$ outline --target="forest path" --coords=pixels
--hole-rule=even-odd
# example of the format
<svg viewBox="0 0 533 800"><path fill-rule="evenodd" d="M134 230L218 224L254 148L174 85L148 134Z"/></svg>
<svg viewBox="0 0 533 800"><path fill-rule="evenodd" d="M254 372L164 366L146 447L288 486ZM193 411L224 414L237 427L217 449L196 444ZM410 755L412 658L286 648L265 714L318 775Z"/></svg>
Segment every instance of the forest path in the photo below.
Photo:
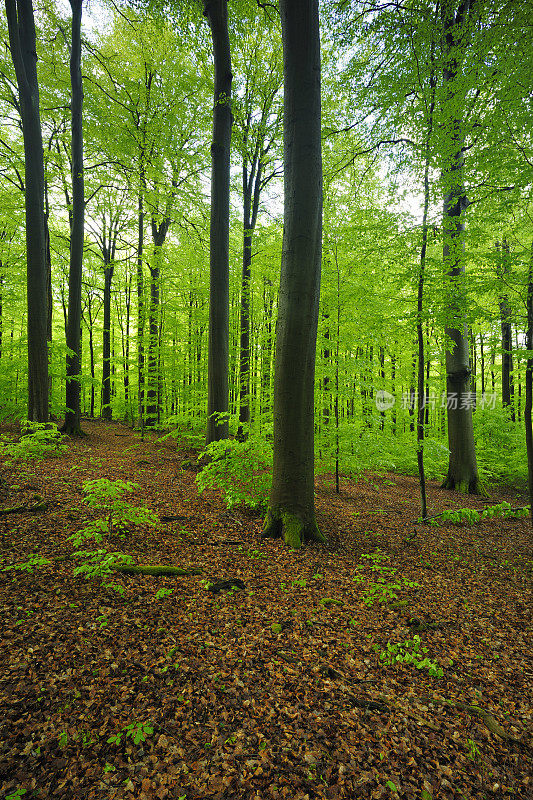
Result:
<svg viewBox="0 0 533 800"><path fill-rule="evenodd" d="M0 469L0 509L31 501L36 493L48 500L46 512L0 515L3 569L40 554L52 563L31 571L0 571L0 613L2 620L0 699L0 791L3 797L25 788L27 797L190 799L421 798L497 798L530 798L533 674L531 654L531 540L529 519L490 520L467 526L418 526L418 487L416 478L386 473L342 481L340 497L334 493L331 475L317 480L317 519L330 541L326 547L311 545L294 554L278 542L260 540L261 520L237 509L228 513L216 491L198 497L189 454L149 433L144 440L122 424L83 420L88 436L69 442L68 452L60 457ZM99 515L84 505L83 482L104 477L137 482L130 504L144 503L161 518L155 527L140 526L108 544L139 562L201 568L200 577L115 576L115 589L74 575L69 535ZM431 513L458 506L481 507L479 499L459 497L429 484ZM208 592L209 580L241 579L245 591ZM517 501L503 491L489 501Z"/></svg>

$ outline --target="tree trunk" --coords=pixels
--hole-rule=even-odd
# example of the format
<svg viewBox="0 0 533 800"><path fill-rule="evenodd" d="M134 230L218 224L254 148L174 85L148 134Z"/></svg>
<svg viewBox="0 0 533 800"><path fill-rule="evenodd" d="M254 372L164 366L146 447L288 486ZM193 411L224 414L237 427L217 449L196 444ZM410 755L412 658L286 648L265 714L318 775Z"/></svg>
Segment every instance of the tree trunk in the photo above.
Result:
<svg viewBox="0 0 533 800"><path fill-rule="evenodd" d="M139 183L137 229L138 238L137 246L137 347L138 389L138 408L139 424L142 431L144 423L144 320L145 316L144 303L143 253L144 247L144 200L145 182L144 163L141 156L141 163L139 173Z"/></svg>
<svg viewBox="0 0 533 800"><path fill-rule="evenodd" d="M419 477L421 504L421 519L427 519L427 503L426 482L424 464L424 445L425 427L429 406L429 374L425 389L424 382L425 356L424 351L424 334L423 330L424 290L428 233L428 216L430 197L430 160L433 130L436 85L435 74L433 69L430 80L431 98L428 109L424 165L424 199L422 229L422 238L420 255L417 294L417 316L416 321L418 352L417 377L417 461ZM431 53L431 63L433 64L433 47Z"/></svg>
<svg viewBox="0 0 533 800"><path fill-rule="evenodd" d="M28 367L28 419L39 422L47 422L49 413L48 405L49 389L47 335L48 323L48 286L44 208L44 169L42 136L39 109L39 93L36 64L36 41L32 0L5 0L11 54L15 70L19 95L23 134L25 162L25 208L26 222Z"/></svg>
<svg viewBox="0 0 533 800"><path fill-rule="evenodd" d="M150 269L150 296L149 319L149 338L147 367L148 377L146 397L146 414L145 423L147 427L152 427L157 424L158 414L159 354L159 306L160 302L159 293L160 269L159 264L161 249L158 245L154 249L154 261Z"/></svg>
<svg viewBox="0 0 533 800"><path fill-rule="evenodd" d="M450 452L448 472L442 487L477 494L480 488L475 450L471 403L468 331L460 296L464 293L462 283L464 272L464 211L468 204L463 181L464 156L463 117L464 102L457 84L460 57L464 47L472 0L463 0L456 11L456 0L445 0L442 5L442 13L444 36L444 57L443 78L446 95L444 101L447 118L445 125L445 155L442 176L444 191L443 214L443 258L445 271L450 282L448 305L448 323L445 329L447 345L446 353L448 444Z"/></svg>
<svg viewBox="0 0 533 800"><path fill-rule="evenodd" d="M274 390L274 449L272 486L263 535L275 537L283 535L285 543L298 549L305 540L325 541L316 524L314 504L314 383L321 266L322 199L321 114L320 80L321 74L318 0L280 0L284 57L284 182L285 194L284 227L277 330Z"/></svg>
<svg viewBox="0 0 533 800"><path fill-rule="evenodd" d="M106 263L104 269L104 291L103 310L104 314L103 323L103 345L102 378L102 417L108 420L112 420L111 397L111 323L110 319L111 301L111 289L114 265L110 263Z"/></svg>
<svg viewBox="0 0 533 800"><path fill-rule="evenodd" d="M502 285L499 294L499 303L501 323L502 369L502 406L510 412L511 420L515 422L515 416L513 402L514 398L513 383L512 377L513 373L511 311L508 294L506 290L506 282L509 276L510 268L510 254L508 242L504 239L501 245L501 259L497 266L497 276ZM496 249L500 253L500 243L496 242Z"/></svg>
<svg viewBox="0 0 533 800"><path fill-rule="evenodd" d="M253 236L257 219L262 182L262 164L260 158L259 147L256 147L256 156L252 162L249 175L246 162L246 157L243 158L243 259L241 285L240 344L239 353L239 426L237 436L242 441L247 435L247 427L250 421L250 327L252 244Z"/></svg>
<svg viewBox="0 0 533 800"><path fill-rule="evenodd" d="M229 430L227 415L228 411L229 327L229 214L231 117L231 89L232 79L227 7L227 0L204 0L204 13L210 25L214 55L214 87L213 132L211 148L212 165L211 184L210 253L210 287L208 365L207 443L227 438Z"/></svg>
<svg viewBox="0 0 533 800"><path fill-rule="evenodd" d="M71 102L72 158L72 206L70 246L69 288L67 331L66 338L67 346L71 352L67 354L66 367L66 408L65 419L62 431L71 435L78 435L82 434L80 422L81 322L81 302L85 204L84 196L82 108L83 104L83 89L81 69L81 34L82 0L70 0L72 11L72 35L70 67L72 98Z"/></svg>
<svg viewBox="0 0 533 800"><path fill-rule="evenodd" d="M160 224L152 217L151 224L152 235L154 247L152 263L149 267L150 271L150 296L149 319L148 368L148 378L146 398L147 402L146 409L146 426L151 427L157 424L159 416L160 359L160 282L162 249L170 224L170 217L166 216Z"/></svg>
<svg viewBox="0 0 533 800"><path fill-rule="evenodd" d="M526 365L525 384L525 400L524 415L528 469L528 477L529 499L531 508L530 519L533 527L533 441L532 418L533 392L533 281L533 243L529 262L527 292L527 328L526 347L528 351L528 357Z"/></svg>

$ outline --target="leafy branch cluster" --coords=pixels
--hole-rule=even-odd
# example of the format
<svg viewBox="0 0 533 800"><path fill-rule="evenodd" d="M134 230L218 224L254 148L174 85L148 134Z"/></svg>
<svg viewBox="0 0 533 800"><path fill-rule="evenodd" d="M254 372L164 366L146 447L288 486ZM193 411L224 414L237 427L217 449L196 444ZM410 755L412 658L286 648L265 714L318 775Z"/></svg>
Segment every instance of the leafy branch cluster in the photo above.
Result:
<svg viewBox="0 0 533 800"><path fill-rule="evenodd" d="M529 516L530 510L530 506L516 508L512 508L510 504L504 501L502 503L487 507L480 512L474 509L464 508L446 510L437 516L429 520L431 525L436 526L446 522L458 525L469 525L478 523L488 519L492 519L499 518L503 519L512 518L523 518Z"/></svg>
<svg viewBox="0 0 533 800"><path fill-rule="evenodd" d="M246 441L226 440L211 442L198 457L208 459L207 463L196 477L196 481L200 494L209 488L221 490L228 509L241 505L256 511L265 511L270 487L270 471L271 453L263 440L250 436Z"/></svg>
<svg viewBox="0 0 533 800"><path fill-rule="evenodd" d="M21 425L21 438L17 441L6 440L6 437L2 436L3 442L3 452L7 457L6 466L11 466L18 461L26 462L33 460L41 460L47 457L58 457L68 449L65 441L65 437L60 434L56 426L50 423L41 423L29 421L24 421Z"/></svg>
<svg viewBox="0 0 533 800"><path fill-rule="evenodd" d="M87 506L104 512L104 517L90 522L83 528L71 535L69 539L77 549L73 555L83 561L74 571L74 575L83 574L87 578L108 576L118 564L131 564L133 560L132 556L119 552L111 552L105 545L104 537L109 536L116 532L124 539L126 530L135 525L144 525L155 526L158 517L144 506L134 506L124 499L125 494L134 490L137 485L130 481L117 480L113 481L104 478L83 483L83 489L87 496L83 499ZM101 546L91 549L82 549L88 541Z"/></svg>
<svg viewBox="0 0 533 800"><path fill-rule="evenodd" d="M378 653L380 662L386 666L390 666L401 663L412 665L420 670L427 669L430 677L442 678L444 674L442 668L438 666L437 662L431 660L424 654L428 653L428 648L421 646L420 636L416 635L412 638L400 643L395 643L387 642L386 650L381 650L379 645L374 645L374 650Z"/></svg>

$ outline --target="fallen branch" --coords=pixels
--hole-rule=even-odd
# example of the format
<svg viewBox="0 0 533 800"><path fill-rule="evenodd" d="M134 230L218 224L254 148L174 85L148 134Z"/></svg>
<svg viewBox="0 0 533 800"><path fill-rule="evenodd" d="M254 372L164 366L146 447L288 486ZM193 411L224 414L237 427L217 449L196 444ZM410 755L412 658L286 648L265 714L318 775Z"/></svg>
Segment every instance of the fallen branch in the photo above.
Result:
<svg viewBox="0 0 533 800"><path fill-rule="evenodd" d="M454 701L443 698L439 699L432 697L416 698L427 703L450 706L461 710L471 715L480 717L483 722L489 731L500 738L522 745L532 750L531 745L523 739L519 738L507 733L490 712L477 705L471 705L458 701Z"/></svg>
<svg viewBox="0 0 533 800"><path fill-rule="evenodd" d="M482 720L489 731L494 734L503 739L524 745L530 748L530 745L519 738L508 734L491 714L486 710L478 706L465 704L457 701L444 701L448 704L465 711L469 714L479 716Z"/></svg>
<svg viewBox="0 0 533 800"><path fill-rule="evenodd" d="M128 575L134 575L139 574L157 576L189 576L202 574L201 568L185 568L162 565L118 565L113 568L117 572Z"/></svg>

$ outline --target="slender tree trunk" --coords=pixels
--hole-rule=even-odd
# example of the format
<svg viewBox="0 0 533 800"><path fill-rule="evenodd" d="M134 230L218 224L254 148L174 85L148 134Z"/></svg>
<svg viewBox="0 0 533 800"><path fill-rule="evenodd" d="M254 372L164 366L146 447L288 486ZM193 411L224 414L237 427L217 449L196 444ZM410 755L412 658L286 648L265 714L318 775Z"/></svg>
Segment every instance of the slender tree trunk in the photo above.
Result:
<svg viewBox="0 0 533 800"><path fill-rule="evenodd" d="M245 438L250 420L250 329L252 242L258 213L261 186L262 172L262 165L257 152L257 158L253 161L249 175L245 159L243 162L243 257L241 287L240 342L239 355L239 426L237 436L241 441Z"/></svg>
<svg viewBox="0 0 533 800"><path fill-rule="evenodd" d="M470 18L470 9L475 0L463 0L456 9L456 0L445 0L442 4L442 15L444 31L444 56L443 79L447 96L444 101L447 118L445 129L446 136L444 165L442 176L444 191L443 214L443 258L445 271L450 282L448 305L449 321L445 329L447 343L446 356L448 438L450 454L448 472L442 487L470 493L478 493L481 489L478 474L474 439L470 390L470 374L468 332L460 297L464 292L462 284L464 273L464 211L468 204L463 181L464 162L463 113L463 100L458 82L460 52L465 46L465 38Z"/></svg>
<svg viewBox="0 0 533 800"><path fill-rule="evenodd" d="M146 396L146 414L145 423L147 427L152 427L157 423L158 413L158 407L159 359L158 355L159 329L159 304L160 300L159 293L160 270L159 263L161 252L158 246L154 251L154 261L150 269L150 292L149 325L148 364L148 382Z"/></svg>
<svg viewBox="0 0 533 800"><path fill-rule="evenodd" d="M0 360L1 362L3 351L3 333L4 327L3 304L3 296L4 274L4 264L0 259Z"/></svg>
<svg viewBox="0 0 533 800"><path fill-rule="evenodd" d="M106 263L104 269L103 333L102 387L102 417L108 420L112 420L111 395L111 289L114 266L112 263Z"/></svg>
<svg viewBox="0 0 533 800"><path fill-rule="evenodd" d="M214 55L214 87L213 132L211 148L212 165L211 184L210 255L210 291L208 365L207 443L227 438L229 432L228 419L229 327L229 199L230 179L231 111L231 89L232 79L227 7L227 0L204 0L204 13L210 25ZM216 415L223 415L222 419Z"/></svg>
<svg viewBox="0 0 533 800"><path fill-rule="evenodd" d="M150 266L150 295L149 318L148 369L148 378L146 398L147 402L145 424L150 427L156 425L159 417L160 358L160 285L162 249L170 224L170 217L167 217L158 225L155 219L151 220L152 235L154 247L152 262Z"/></svg>
<svg viewBox="0 0 533 800"><path fill-rule="evenodd" d="M435 99L436 83L434 70L430 79L431 98L428 109L425 149L424 176L424 201L422 227L422 239L420 255L417 297L417 315L416 322L418 347L417 384L417 461L419 477L421 504L421 519L427 519L427 506L426 483L424 464L424 452L425 418L429 409L429 375L426 390L424 384L424 375L425 365L423 320L424 302L424 289L428 232L428 216L430 197L430 185L429 178L431 149L433 132L433 117L435 106ZM433 47L431 53L431 61L433 65Z"/></svg>
<svg viewBox="0 0 533 800"><path fill-rule="evenodd" d="M522 394L521 371L521 365L520 360L518 360L516 373L513 385L516 381L517 393L515 396L515 402L514 406L516 409L516 415L519 424L521 421L521 412ZM520 347L518 335L518 330L515 329L515 348L518 353Z"/></svg>
<svg viewBox="0 0 533 800"><path fill-rule="evenodd" d="M49 414L49 388L47 340L49 291L47 270L44 207L44 169L42 136L39 109L39 93L36 64L36 39L32 0L5 0L11 54L15 70L19 95L23 132L25 163L25 206L26 222L28 366L28 419L38 422L47 422Z"/></svg>
<svg viewBox="0 0 533 800"><path fill-rule="evenodd" d="M496 250L501 253L500 262L497 267L497 276L502 285L499 294L499 303L501 323L502 369L502 405L510 414L512 421L516 421L513 402L514 396L512 377L513 373L511 311L508 294L506 290L506 282L509 276L510 268L510 254L508 242L504 239L501 245L501 252L499 242L496 243Z"/></svg>
<svg viewBox="0 0 533 800"><path fill-rule="evenodd" d="M82 124L83 90L81 67L81 34L82 0L70 0L72 11L72 35L70 67L72 98L71 102L72 158L72 217L70 245L69 293L66 343L71 353L67 354L66 367L66 411L63 432L73 435L81 435L80 412L81 334L81 302L85 204L84 197L83 133Z"/></svg>
<svg viewBox="0 0 533 800"><path fill-rule="evenodd" d="M485 394L485 366L484 345L484 341L483 334L480 333L480 358L481 380L481 392L482 398Z"/></svg>
<svg viewBox="0 0 533 800"><path fill-rule="evenodd" d="M264 344L261 350L262 361L261 376L261 397L260 401L261 411L261 416L265 416L270 412L271 406L271 377L272 355L272 321L274 302L271 290L273 284L269 278L263 278L263 305L265 325L265 337Z"/></svg>
<svg viewBox="0 0 533 800"><path fill-rule="evenodd" d="M531 509L530 518L533 527L533 440L532 417L533 393L533 357L531 354L533 350L533 245L532 243L531 254L529 263L527 293L527 329L526 346L529 353L526 366L525 385L525 400L524 415L528 469L528 479L529 497Z"/></svg>
<svg viewBox="0 0 533 800"><path fill-rule="evenodd" d="M143 258L144 244L144 201L145 181L144 162L142 156L139 174L138 210L137 219L137 300L137 358L138 380L138 408L139 424L142 431L144 424L144 323L145 319L144 294Z"/></svg>
<svg viewBox="0 0 533 800"><path fill-rule="evenodd" d="M318 0L280 0L284 58L284 178L285 194L284 227L277 330L274 394L274 449L272 486L263 536L282 536L288 545L296 549L306 540L325 541L316 524L314 504L314 387L321 262L322 208L321 108L320 85L321 72Z"/></svg>

